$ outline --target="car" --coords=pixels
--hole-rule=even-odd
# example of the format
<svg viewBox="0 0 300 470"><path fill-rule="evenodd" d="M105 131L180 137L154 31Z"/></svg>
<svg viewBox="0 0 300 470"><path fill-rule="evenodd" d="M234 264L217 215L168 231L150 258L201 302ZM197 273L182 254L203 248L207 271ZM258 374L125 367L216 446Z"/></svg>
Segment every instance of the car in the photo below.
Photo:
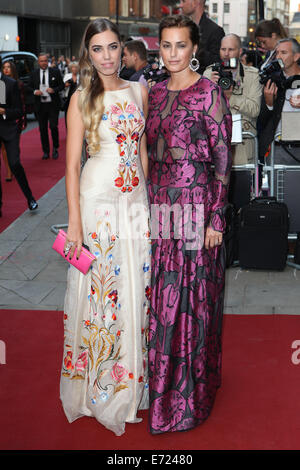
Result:
<svg viewBox="0 0 300 470"><path fill-rule="evenodd" d="M31 52L19 51L0 51L0 55L2 59L2 64L6 61L12 61L16 66L17 71L19 79L24 83L25 91L25 98L26 114L30 114L34 112L33 108L34 102L34 97L32 93L28 91L27 87L30 75L38 66L37 60L37 56Z"/></svg>

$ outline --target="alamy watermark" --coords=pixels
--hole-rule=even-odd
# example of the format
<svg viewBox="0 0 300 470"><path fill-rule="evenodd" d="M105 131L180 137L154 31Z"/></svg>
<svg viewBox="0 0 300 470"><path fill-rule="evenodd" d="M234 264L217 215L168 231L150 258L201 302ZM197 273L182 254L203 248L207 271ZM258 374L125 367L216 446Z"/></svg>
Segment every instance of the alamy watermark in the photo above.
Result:
<svg viewBox="0 0 300 470"><path fill-rule="evenodd" d="M300 340L294 340L291 346L291 348L295 350L292 354L291 358L291 362L295 365L299 365L300 363Z"/></svg>
<svg viewBox="0 0 300 470"><path fill-rule="evenodd" d="M99 227L103 224L109 224L110 232L118 235L118 239L140 239L145 238L145 233L149 233L152 240L157 239L168 239L183 240L187 250L198 250L203 247L204 239L204 204L187 204L181 205L176 203L172 205L164 204L150 204L150 210L147 205L139 203L128 203L127 199L120 198L118 207L114 204L107 203L99 205L94 211ZM105 236L107 232L99 230L98 237Z"/></svg>
<svg viewBox="0 0 300 470"><path fill-rule="evenodd" d="M138 203L128 203L127 198L120 198L118 205L109 202L100 204L94 209L94 216L96 220L97 231L96 234L99 238L106 237L108 233L107 226L109 226L109 233L117 236L120 240L125 239L145 239L145 236L153 240L158 239L168 239L183 240L186 250L200 250L204 244L204 237L205 233L204 226L204 204L180 204L176 203L171 205L165 203L159 204L151 204L149 209L148 204ZM44 260L44 254L38 253L34 249L22 254L21 263L33 261ZM0 257L0 261L9 258L17 265L19 261L19 255L15 252L8 252ZM102 229L106 226L105 230Z"/></svg>

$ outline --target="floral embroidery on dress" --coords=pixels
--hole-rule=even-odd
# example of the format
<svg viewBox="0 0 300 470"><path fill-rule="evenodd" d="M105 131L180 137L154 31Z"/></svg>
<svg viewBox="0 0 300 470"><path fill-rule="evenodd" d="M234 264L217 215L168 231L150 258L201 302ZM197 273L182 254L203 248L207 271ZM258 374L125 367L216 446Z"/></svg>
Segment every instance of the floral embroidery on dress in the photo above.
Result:
<svg viewBox="0 0 300 470"><path fill-rule="evenodd" d="M137 175L137 162L140 137L144 128L144 117L143 113L135 104L124 102L123 104L117 103L110 106L109 110L104 116L106 116L105 120L110 119L110 129L117 134L115 140L119 146L120 162L118 166L118 175L114 182L115 186L123 192L132 192L139 184L139 178Z"/></svg>
<svg viewBox="0 0 300 470"><path fill-rule="evenodd" d="M137 377L122 364L121 345L123 329L119 317L119 313L122 307L119 301L119 295L116 286L116 279L121 273L121 267L115 263L113 250L119 237L117 233L113 232L110 220L110 212L105 209L104 213L98 211L97 231L88 234L94 247L93 251L97 258L98 269L91 269L91 284L88 296L90 307L89 319L82 320L82 331L81 342L78 347L78 354L76 358L71 346L66 340L62 371L62 375L72 380L84 380L87 372L92 380L93 396L91 400L92 404L97 404L97 400L105 401L120 391L128 388L128 381L135 380L148 389L147 359L146 361L149 339L149 328L147 323L141 327L143 364L143 374ZM151 287L147 282L144 294L145 298L143 306L146 314L145 319L149 317L150 310L149 305L151 293ZM146 262L141 262L141 270L150 282L150 264ZM144 235L151 248L150 221L149 219ZM68 313L64 314L65 329L67 332ZM101 306L101 318L99 318L99 306Z"/></svg>
<svg viewBox="0 0 300 470"><path fill-rule="evenodd" d="M116 278L121 272L121 267L114 262L113 249L118 238L117 234L113 233L109 218L109 212L105 211L105 217L99 219L97 225L97 232L92 232L88 234L91 239L97 254L97 262L99 270L95 269L91 270L91 286L88 298L90 305L90 317L95 320L83 320L83 334L81 338L80 352L77 358L73 357L72 347L66 344L66 351L63 363L63 376L73 379L84 379L87 371L87 366L89 361L89 374L93 374L94 379L92 384L94 395L91 402L96 404L98 396L103 402L107 400L109 396L129 387L126 382L134 375L121 364L121 347L122 325L118 319L121 306L118 297L118 291L115 286ZM101 321L97 318L99 314L97 306L101 306ZM66 313L63 320L67 321L68 316Z"/></svg>

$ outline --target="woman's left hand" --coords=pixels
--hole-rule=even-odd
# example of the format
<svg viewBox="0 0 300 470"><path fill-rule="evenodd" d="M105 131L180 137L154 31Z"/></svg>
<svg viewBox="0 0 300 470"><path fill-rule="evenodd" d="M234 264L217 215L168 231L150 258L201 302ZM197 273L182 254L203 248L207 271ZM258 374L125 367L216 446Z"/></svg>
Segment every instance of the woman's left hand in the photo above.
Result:
<svg viewBox="0 0 300 470"><path fill-rule="evenodd" d="M206 250L207 249L214 248L214 247L219 246L222 244L223 237L223 233L218 231L213 230L211 227L208 227L206 231L205 238L205 242L204 242Z"/></svg>

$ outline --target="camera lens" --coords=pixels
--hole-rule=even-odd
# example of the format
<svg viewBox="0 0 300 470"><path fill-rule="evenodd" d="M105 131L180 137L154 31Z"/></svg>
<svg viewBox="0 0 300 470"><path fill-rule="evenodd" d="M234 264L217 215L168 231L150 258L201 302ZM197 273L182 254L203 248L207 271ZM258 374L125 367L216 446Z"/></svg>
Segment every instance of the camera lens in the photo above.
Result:
<svg viewBox="0 0 300 470"><path fill-rule="evenodd" d="M232 83L231 79L226 77L221 77L218 82L218 84L223 90L227 90L231 87Z"/></svg>

